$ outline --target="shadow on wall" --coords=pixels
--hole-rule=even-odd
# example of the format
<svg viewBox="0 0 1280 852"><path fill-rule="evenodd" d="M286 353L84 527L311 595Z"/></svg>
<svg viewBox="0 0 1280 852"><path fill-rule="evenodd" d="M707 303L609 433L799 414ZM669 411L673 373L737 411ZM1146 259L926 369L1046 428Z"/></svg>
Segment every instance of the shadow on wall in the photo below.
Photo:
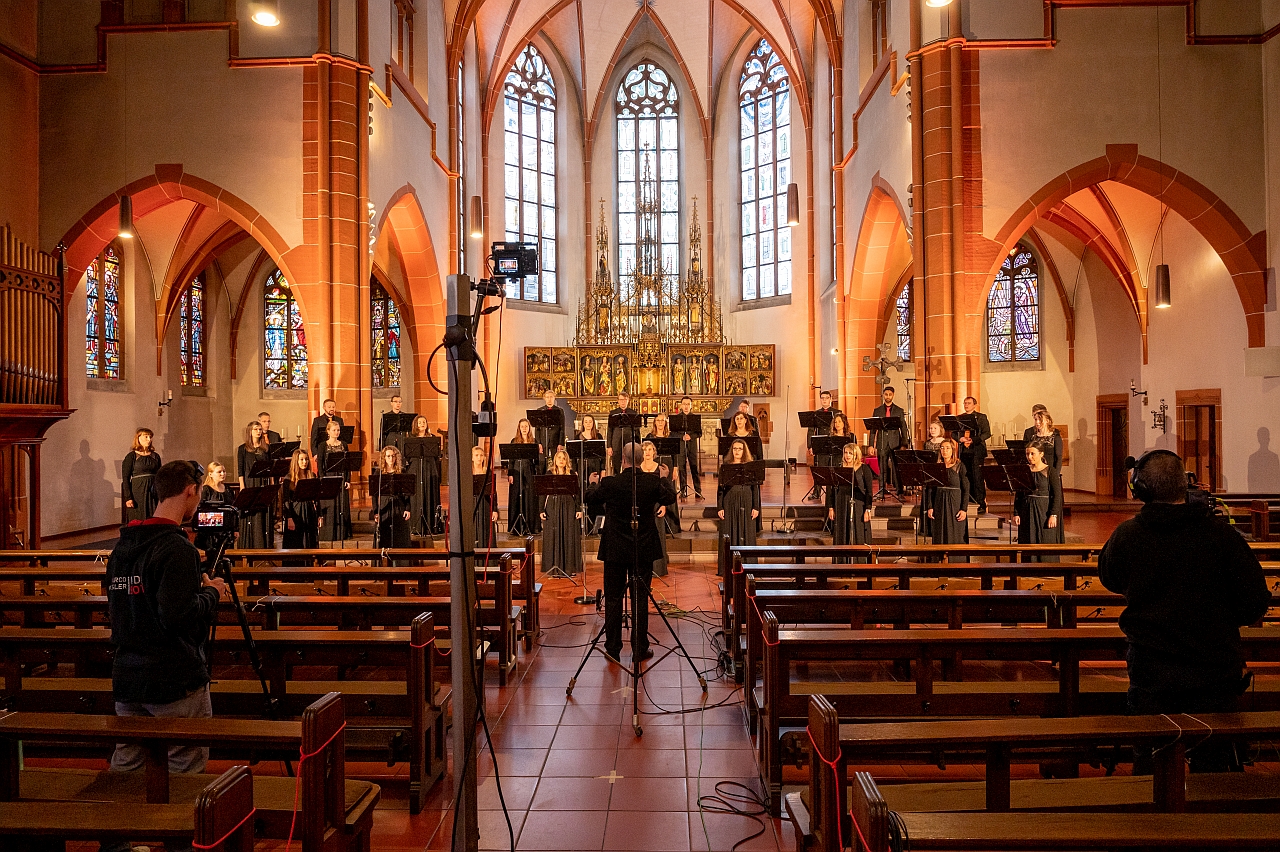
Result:
<svg viewBox="0 0 1280 852"><path fill-rule="evenodd" d="M1097 450L1095 438L1089 436L1089 422L1087 418L1080 418L1077 422L1076 439L1072 440L1070 447L1071 458L1077 466L1076 473L1077 477L1088 477L1087 481L1082 482L1078 478L1075 484L1075 488L1083 490L1093 490L1095 484L1093 477L1097 467Z"/></svg>
<svg viewBox="0 0 1280 852"><path fill-rule="evenodd" d="M67 478L65 503L81 526L101 524L103 518L114 519L120 514L119 490L106 476L107 464L105 460L92 458L90 443L83 439L79 445L79 458L71 463ZM116 480L120 477L117 471Z"/></svg>
<svg viewBox="0 0 1280 852"><path fill-rule="evenodd" d="M1247 470L1247 490L1254 493L1280 491L1280 456L1269 450L1270 433L1268 427L1260 427L1257 431L1258 449L1249 456Z"/></svg>

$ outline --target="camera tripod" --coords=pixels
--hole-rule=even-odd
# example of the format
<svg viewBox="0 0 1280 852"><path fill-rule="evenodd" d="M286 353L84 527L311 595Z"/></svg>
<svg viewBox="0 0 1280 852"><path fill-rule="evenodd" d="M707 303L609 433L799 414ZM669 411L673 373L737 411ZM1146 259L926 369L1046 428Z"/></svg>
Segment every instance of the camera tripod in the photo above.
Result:
<svg viewBox="0 0 1280 852"><path fill-rule="evenodd" d="M258 678L264 699L264 717L275 721L278 717L278 699L273 696L269 687L255 641L252 634L244 607L239 597L231 571L231 560L224 556L225 550L233 535L230 531L218 534L215 545L209 552L206 563L206 572L212 577L221 577L226 582L241 631L246 644L252 669ZM212 678L213 658L213 647L216 639L217 619L215 614L208 643L209 648L208 659L209 674Z"/></svg>

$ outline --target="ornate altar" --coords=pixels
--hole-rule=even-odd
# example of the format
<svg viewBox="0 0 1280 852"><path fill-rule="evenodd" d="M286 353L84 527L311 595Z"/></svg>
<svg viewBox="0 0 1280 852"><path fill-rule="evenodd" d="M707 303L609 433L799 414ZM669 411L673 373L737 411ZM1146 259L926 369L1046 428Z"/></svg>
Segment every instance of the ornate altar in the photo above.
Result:
<svg viewBox="0 0 1280 852"><path fill-rule="evenodd" d="M619 391L630 393L633 406L643 413L675 411L682 396L690 395L695 413L720 415L735 396L773 396L775 385L775 347L771 345L735 345L725 340L719 307L703 271L700 225L695 197L688 237L688 269L682 277L662 255L656 187L646 154L640 196L636 201L637 221L634 259L616 282L610 270L608 229L603 199L596 239L596 268L584 299L579 303L574 346L525 348L525 398L537 399L550 387L581 413L602 413L614 408Z"/></svg>

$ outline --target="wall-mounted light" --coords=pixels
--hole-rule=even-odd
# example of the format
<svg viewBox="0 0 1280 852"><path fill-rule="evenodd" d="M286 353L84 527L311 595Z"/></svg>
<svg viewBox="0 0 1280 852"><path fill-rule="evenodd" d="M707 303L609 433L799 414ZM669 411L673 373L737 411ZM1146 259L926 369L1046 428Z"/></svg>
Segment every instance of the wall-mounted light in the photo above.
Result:
<svg viewBox="0 0 1280 852"><path fill-rule="evenodd" d="M119 203L119 219L118 236L122 238L130 239L134 237L132 201L131 196L127 195L121 195Z"/></svg>
<svg viewBox="0 0 1280 852"><path fill-rule="evenodd" d="M835 347L834 346L831 350L831 354L835 355L839 353L839 349Z"/></svg>
<svg viewBox="0 0 1280 852"><path fill-rule="evenodd" d="M162 398L158 403L157 417L163 416L165 408L170 407L173 401L173 393L171 389L167 391L167 398Z"/></svg>
<svg viewBox="0 0 1280 852"><path fill-rule="evenodd" d="M473 195L470 200L469 221L469 236L473 239L483 239L484 234L483 213L482 198L477 195Z"/></svg>
<svg viewBox="0 0 1280 852"><path fill-rule="evenodd" d="M932 8L940 8L948 6L953 0L925 0L925 5Z"/></svg>
<svg viewBox="0 0 1280 852"><path fill-rule="evenodd" d="M1160 264L1156 266L1155 285L1155 307L1160 308L1167 308L1171 306L1171 286L1170 269L1167 264Z"/></svg>
<svg viewBox="0 0 1280 852"><path fill-rule="evenodd" d="M800 215L799 192L798 184L793 182L788 185L786 196L787 201L786 226L793 227L800 225Z"/></svg>
<svg viewBox="0 0 1280 852"><path fill-rule="evenodd" d="M1153 419L1151 429L1160 429L1163 434L1167 434L1168 419L1167 415L1168 407L1165 400L1161 399L1159 409L1150 413Z"/></svg>
<svg viewBox="0 0 1280 852"><path fill-rule="evenodd" d="M279 4L277 0L254 0L249 5L250 19L259 26L274 27L280 24Z"/></svg>

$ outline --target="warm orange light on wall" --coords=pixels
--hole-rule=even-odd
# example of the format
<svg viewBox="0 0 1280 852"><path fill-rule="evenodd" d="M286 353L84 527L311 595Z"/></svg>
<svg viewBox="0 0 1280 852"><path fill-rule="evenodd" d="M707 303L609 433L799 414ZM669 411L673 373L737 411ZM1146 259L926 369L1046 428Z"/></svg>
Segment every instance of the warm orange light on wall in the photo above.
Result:
<svg viewBox="0 0 1280 852"><path fill-rule="evenodd" d="M953 1L951 0L925 0L926 7L939 8L947 6Z"/></svg>
<svg viewBox="0 0 1280 852"><path fill-rule="evenodd" d="M256 0L250 3L250 17L253 22L265 27L274 27L280 25L280 17L278 0Z"/></svg>

